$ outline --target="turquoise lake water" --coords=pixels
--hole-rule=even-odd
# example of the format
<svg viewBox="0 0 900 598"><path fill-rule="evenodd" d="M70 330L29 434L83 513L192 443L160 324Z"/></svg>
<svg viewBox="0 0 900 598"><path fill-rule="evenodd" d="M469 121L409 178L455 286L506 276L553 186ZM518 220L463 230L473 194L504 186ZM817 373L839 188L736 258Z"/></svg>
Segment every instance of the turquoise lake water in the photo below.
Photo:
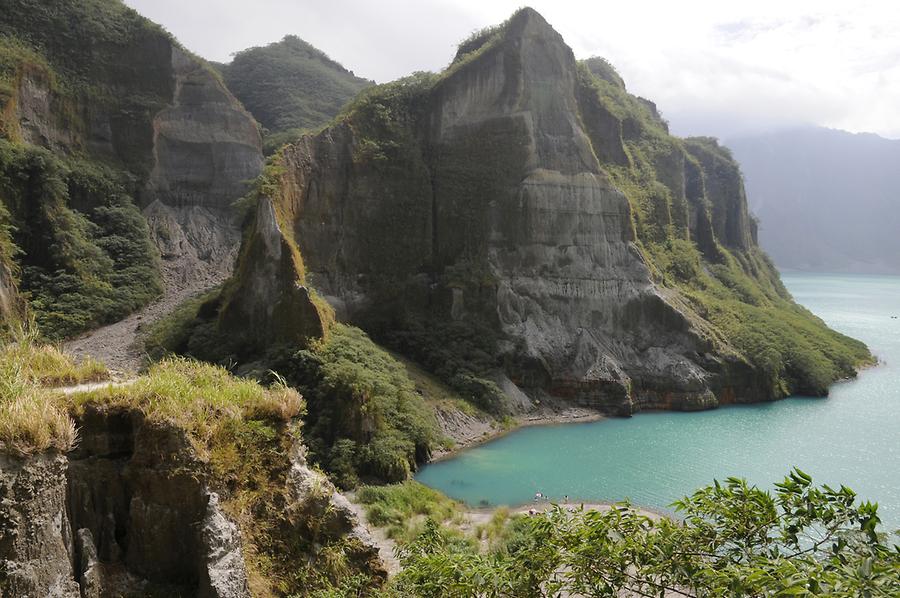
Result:
<svg viewBox="0 0 900 598"><path fill-rule="evenodd" d="M589 423L524 428L446 460L423 467L416 479L470 505L516 505L530 501L537 490L555 500L567 495L574 501L616 501L628 499L634 504L665 510L672 501L715 479L736 475L768 488L796 465L813 476L816 482L848 485L863 499L879 502L882 520L889 529L900 528L900 277L786 274L782 278L796 300L824 319L831 327L866 342L883 363L861 373L856 380L833 385L828 399L792 398L773 403L727 407L699 413L656 412Z"/></svg>

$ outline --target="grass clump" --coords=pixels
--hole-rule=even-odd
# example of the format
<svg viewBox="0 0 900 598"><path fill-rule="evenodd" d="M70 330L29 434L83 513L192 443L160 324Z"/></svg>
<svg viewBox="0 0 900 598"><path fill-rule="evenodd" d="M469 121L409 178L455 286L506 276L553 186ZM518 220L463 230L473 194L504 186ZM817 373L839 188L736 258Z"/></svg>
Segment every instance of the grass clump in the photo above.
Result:
<svg viewBox="0 0 900 598"><path fill-rule="evenodd" d="M41 388L29 381L16 367L4 362L0 367L0 451L23 456L37 453L51 449L63 453L71 449L76 442L77 434L74 422L60 405L59 398L53 393Z"/></svg>
<svg viewBox="0 0 900 598"><path fill-rule="evenodd" d="M55 347L36 343L37 334L26 328L18 328L12 339L0 347L0 450L14 454L27 455L51 449L64 453L74 445L77 436L74 422L68 413L61 393L45 387L104 380L109 377L104 365L89 359L78 363Z"/></svg>
<svg viewBox="0 0 900 598"><path fill-rule="evenodd" d="M368 522L378 527L386 528L387 535L391 538L402 542L411 540L420 533L423 520L430 519L439 523L460 519L462 515L462 505L439 492L413 480L408 480L401 483L390 485L371 485L360 487L356 493L356 500L364 506Z"/></svg>
<svg viewBox="0 0 900 598"><path fill-rule="evenodd" d="M58 346L40 343L38 333L33 325L26 323L25 325L19 324L13 327L9 341L0 345L0 363L3 367L12 368L19 372L24 379L31 384L42 387L53 387L103 381L109 379L109 373L104 364L90 357L77 361L61 350Z"/></svg>
<svg viewBox="0 0 900 598"><path fill-rule="evenodd" d="M77 362L53 345L23 345L19 343L9 343L0 350L0 361L9 361L22 364L23 370L30 381L39 386L48 387L55 387L103 381L109 379L109 373L105 365L89 356Z"/></svg>

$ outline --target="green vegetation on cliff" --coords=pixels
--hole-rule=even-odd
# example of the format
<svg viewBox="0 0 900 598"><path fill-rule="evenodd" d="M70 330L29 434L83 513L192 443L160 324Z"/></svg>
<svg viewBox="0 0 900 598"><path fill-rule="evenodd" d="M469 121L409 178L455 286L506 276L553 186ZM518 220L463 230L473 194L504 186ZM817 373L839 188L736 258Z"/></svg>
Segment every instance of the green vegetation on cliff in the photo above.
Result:
<svg viewBox="0 0 900 598"><path fill-rule="evenodd" d="M820 319L792 301L771 261L756 244L755 223L747 210L740 170L729 151L710 138L679 139L668 134L667 126L651 103L629 94L614 69L606 61L592 59L579 65L580 96L590 112L603 111L621 134L610 142L591 135L595 147L616 148L597 152L601 165L631 202L637 241L657 283L679 293L694 319L717 345L736 352L760 372L768 396L777 397L795 393L822 396L833 381L854 376L856 368L873 360L864 344L828 328Z"/></svg>
<svg viewBox="0 0 900 598"><path fill-rule="evenodd" d="M160 28L117 0L90 0L82 2L11 0L0 14L0 200L8 211L17 280L43 334L50 339L62 339L119 319L148 303L162 292L157 253L138 207L138 198L152 167L152 119L172 95L171 38Z"/></svg>
<svg viewBox="0 0 900 598"><path fill-rule="evenodd" d="M318 591L327 591L352 579L372 590L383 582L383 572L361 540L351 534L352 522L347 513L335 513L334 488L323 475L306 467L300 433L305 404L298 392L277 382L267 389L252 381L233 377L224 368L181 358L164 359L135 381L67 395L42 385L105 380L107 371L91 360L78 364L57 349L36 343L34 333L0 347L0 453L21 458L47 452L64 455L78 448L78 436L87 429L87 451L106 425L98 422L126 415L131 424L144 430L140 437L144 442L134 450L156 455L161 461L152 466L157 474L175 484L185 475L193 482L179 487L217 493L222 510L241 528L239 555L245 564L252 596L308 595ZM186 515L195 496L183 496ZM104 507L96 506L98 516ZM111 519L119 513L106 513Z"/></svg>
<svg viewBox="0 0 900 598"><path fill-rule="evenodd" d="M37 334L19 326L12 338L0 345L0 452L22 455L26 455L51 449L61 452L69 450L76 441L77 433L61 395L48 387L101 381L108 378L108 372L102 364L89 359L78 363L55 347L38 343Z"/></svg>
<svg viewBox="0 0 900 598"><path fill-rule="evenodd" d="M0 140L0 199L9 215L9 223L20 279L20 288L28 300L40 330L51 339L66 338L93 327L117 320L147 303L162 292L157 253L149 238L147 225L125 187L121 174L92 162L75 159L63 160L43 149Z"/></svg>
<svg viewBox="0 0 900 598"><path fill-rule="evenodd" d="M353 487L365 476L387 481L401 481L409 477L418 464L428 459L438 440L436 423L422 396L418 394L403 365L371 341L365 333L353 327L336 324L326 340L313 343L310 348L297 352L285 362L273 364L273 368L282 373L286 380L302 392L308 403L307 437L312 457L326 469L340 486Z"/></svg>
<svg viewBox="0 0 900 598"><path fill-rule="evenodd" d="M440 442L435 420L403 364L377 345L362 330L342 324L333 324L326 338L311 342L307 347L274 343L247 363L246 353L235 352L235 346L217 329L214 309L218 302L212 295L190 300L152 327L148 336L148 352L157 358L166 354L184 354L214 362L234 364L235 356L244 355L245 361L240 371L263 378L282 379L302 393L308 406L306 438L312 460L328 471L335 483L346 488L353 488L363 479L404 481Z"/></svg>
<svg viewBox="0 0 900 598"><path fill-rule="evenodd" d="M269 132L266 142L267 153L299 137L304 130L314 129L329 122L350 99L373 82L359 78L323 53L297 37L289 35L280 41L266 46L250 48L237 53L230 64L220 65L226 83L232 92Z"/></svg>
<svg viewBox="0 0 900 598"><path fill-rule="evenodd" d="M462 513L462 505L437 491L413 480L395 484L362 486L355 494L355 500L364 506L367 522L373 526L386 529L387 536L401 544L411 541L421 533L426 519L441 524L447 522L460 520Z"/></svg>

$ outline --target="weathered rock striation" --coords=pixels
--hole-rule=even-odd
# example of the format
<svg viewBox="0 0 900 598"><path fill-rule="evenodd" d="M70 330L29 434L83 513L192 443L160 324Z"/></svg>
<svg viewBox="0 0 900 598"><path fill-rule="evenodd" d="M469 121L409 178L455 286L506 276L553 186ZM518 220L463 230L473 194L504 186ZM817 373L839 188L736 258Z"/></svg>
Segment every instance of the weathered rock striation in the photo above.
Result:
<svg viewBox="0 0 900 598"><path fill-rule="evenodd" d="M398 350L417 347L407 330L434 328L433 323L482 323L496 336L494 381L511 396L554 397L625 415L646 407L699 409L725 402L766 400L807 388L820 393L827 383L807 383L803 372L789 364L775 374L760 367L760 359L717 319L716 305L754 314L768 305L799 313L756 243L755 224L748 211L739 169L726 150L709 139L679 140L670 136L653 103L628 95L618 75L601 59L579 64L558 33L535 11L525 8L503 25L463 43L453 64L441 75L412 77L377 89L358 99L340 123L283 149L261 182L256 221L245 240L236 277L229 285L218 318L223 329L260 349L274 338L302 343L328 319L314 301L303 299L318 290L341 317L357 322L380 338L402 335ZM739 298L730 275L752 286L752 301ZM803 311L803 325L832 336L820 321ZM833 377L852 374L852 364L833 367ZM706 303L702 291L713 288L722 297ZM271 306L291 306L289 315Z"/></svg>

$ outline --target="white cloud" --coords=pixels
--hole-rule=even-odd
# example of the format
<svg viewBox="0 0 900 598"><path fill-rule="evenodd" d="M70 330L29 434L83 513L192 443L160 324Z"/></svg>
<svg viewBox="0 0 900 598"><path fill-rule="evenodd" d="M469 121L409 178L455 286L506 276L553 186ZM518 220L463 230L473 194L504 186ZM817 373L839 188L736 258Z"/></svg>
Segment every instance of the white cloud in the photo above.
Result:
<svg viewBox="0 0 900 598"><path fill-rule="evenodd" d="M545 16L580 56L603 55L619 68L631 90L655 101L678 133L728 135L743 131L804 123L877 133L900 139L900 4L891 1L759 0L742 2L703 0L613 2L561 0L535 0L530 4ZM384 82L416 70L438 70L450 62L457 42L477 28L502 21L522 4L521 0L329 0L255 0L125 0L130 5L165 26L193 50L213 60L226 60L233 51L274 41L289 33L302 37L360 75Z"/></svg>

